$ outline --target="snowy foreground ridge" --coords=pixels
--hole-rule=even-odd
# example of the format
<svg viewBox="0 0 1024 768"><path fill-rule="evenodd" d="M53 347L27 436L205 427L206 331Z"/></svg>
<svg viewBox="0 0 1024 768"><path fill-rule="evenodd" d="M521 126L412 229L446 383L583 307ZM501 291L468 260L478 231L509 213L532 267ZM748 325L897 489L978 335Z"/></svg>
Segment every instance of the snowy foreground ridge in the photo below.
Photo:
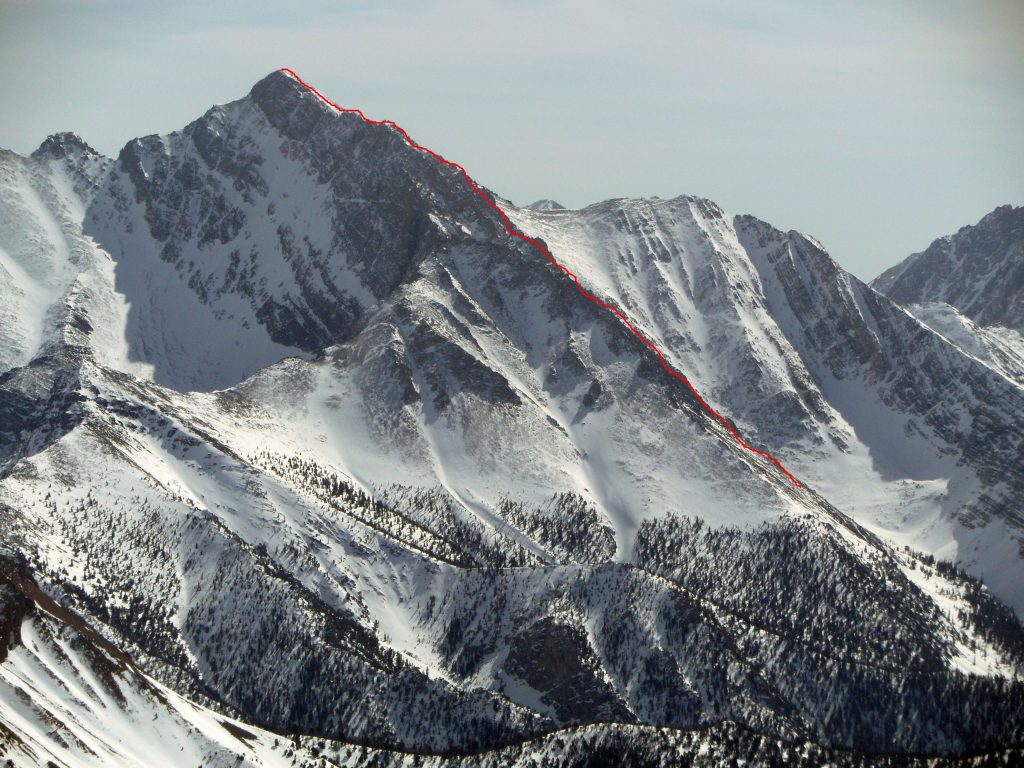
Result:
<svg viewBox="0 0 1024 768"><path fill-rule="evenodd" d="M617 318L589 301L533 247L512 236L457 171L410 147L394 129L335 112L284 73L272 73L241 100L214 108L179 132L134 140L110 160L70 133L51 137L29 158L0 150L0 698L0 760L19 765L735 765L924 765L1015 764L1024 735L1024 377L1024 351L1013 315L977 307L977 297L913 277L919 253L869 287L841 270L816 241L695 198L614 200L571 211L548 199L523 209L496 197L508 217L626 316L749 442L778 456L806 487L796 488L767 460L743 449ZM985 266L986 279L1005 282L1021 255L1017 209L1002 209L926 251L953 270Z"/></svg>

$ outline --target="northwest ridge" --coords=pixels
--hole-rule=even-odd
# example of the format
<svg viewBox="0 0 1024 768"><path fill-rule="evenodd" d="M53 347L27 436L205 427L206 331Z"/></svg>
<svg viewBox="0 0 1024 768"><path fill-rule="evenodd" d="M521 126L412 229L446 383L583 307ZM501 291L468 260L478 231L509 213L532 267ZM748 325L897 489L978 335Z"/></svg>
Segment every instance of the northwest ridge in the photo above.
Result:
<svg viewBox="0 0 1024 768"><path fill-rule="evenodd" d="M416 146L399 128L335 108L287 72L273 72L237 101L215 106L177 132L135 138L109 159L69 132L48 138L30 157L0 150L0 672L0 762L71 764L548 766L773 763L856 765L1014 764L1024 729L1024 516L1024 403L1009 331L955 293L955 279L904 306L845 272L815 239L693 197L612 199L571 210L546 199L522 208L474 183L462 168ZM960 256L997 282L1014 271L1016 225L1000 212L927 258ZM789 466L803 488L737 440L733 429Z"/></svg>
<svg viewBox="0 0 1024 768"><path fill-rule="evenodd" d="M802 485L782 464L779 460L766 451L752 447L743 440L730 422L706 403L687 378L667 364L660 350L641 332L631 322L620 310L587 292L576 275L563 265L557 262L550 252L542 243L513 229L506 214L471 178L465 168L442 157L413 141L405 131L390 120L379 121L369 120L360 110L343 108L332 102L288 68L282 70L336 111L358 114L364 121L374 124L392 126L413 148L426 152L437 160L459 170L470 187L491 207L500 215L506 231L511 235L522 239L537 248L550 264L566 273L575 283L579 291L583 296L615 314L640 340L654 351L662 367L667 373L683 382L702 406L728 429L738 444L747 450L767 458L798 488Z"/></svg>

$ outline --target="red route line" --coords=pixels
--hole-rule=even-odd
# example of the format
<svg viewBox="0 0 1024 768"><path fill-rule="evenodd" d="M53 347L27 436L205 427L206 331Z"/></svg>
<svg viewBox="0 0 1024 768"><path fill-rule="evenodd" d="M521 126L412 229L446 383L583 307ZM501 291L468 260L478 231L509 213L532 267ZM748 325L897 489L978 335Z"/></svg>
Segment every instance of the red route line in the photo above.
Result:
<svg viewBox="0 0 1024 768"><path fill-rule="evenodd" d="M364 122L375 125L386 125L396 130L412 148L426 153L441 163L456 169L461 173L467 183L500 217L507 233L531 244L540 251L551 265L561 270L571 277L580 293L587 298L613 313L645 344L655 352L662 367L667 373L685 384L704 409L719 420L730 432L738 444L747 450L767 458L798 488L804 487L782 464L776 457L764 450L753 447L744 441L730 422L706 402L687 378L670 367L658 347L634 326L620 310L586 291L575 274L565 266L556 261L546 247L535 239L513 229L505 212L489 198L487 194L474 182L462 165L446 159L434 151L415 142L403 128L391 120L374 120L367 117L360 109L341 107L327 98L314 87L298 76L292 69L284 67L279 70L287 74L337 112L357 114Z"/></svg>

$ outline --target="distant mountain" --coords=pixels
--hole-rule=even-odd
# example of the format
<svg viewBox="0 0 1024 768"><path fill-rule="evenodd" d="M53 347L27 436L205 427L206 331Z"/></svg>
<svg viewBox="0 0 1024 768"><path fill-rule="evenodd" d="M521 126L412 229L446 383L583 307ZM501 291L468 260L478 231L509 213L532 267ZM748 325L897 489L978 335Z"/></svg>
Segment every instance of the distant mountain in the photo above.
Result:
<svg viewBox="0 0 1024 768"><path fill-rule="evenodd" d="M1003 326L1024 334L1024 208L1006 205L995 209L974 225L961 228L957 233L937 239L924 251L912 255L874 280L871 286L901 304L947 303L979 326Z"/></svg>
<svg viewBox="0 0 1024 768"><path fill-rule="evenodd" d="M874 280L873 287L903 305L924 323L1024 387L1024 226L1024 208L1006 205L995 209L975 225L962 227L956 234L937 239L924 251L912 255Z"/></svg>
<svg viewBox="0 0 1024 768"><path fill-rule="evenodd" d="M545 211L566 209L564 208L566 207L551 199L540 199L525 207L530 210Z"/></svg>
<svg viewBox="0 0 1024 768"><path fill-rule="evenodd" d="M70 133L49 138L31 157L0 153L0 362L0 616L11 652L0 665L0 713L5 753L18 763L139 764L138 722L161 744L178 744L207 764L232 764L232 738L243 761L328 760L398 765L469 752L471 764L673 764L689 754L723 766L741 759L851 765L970 750L1007 760L1024 733L1024 631L1014 610L1024 610L1024 389L840 269L814 240L692 197L606 201L577 211L498 204L521 231L542 240L588 291L617 307L748 441L777 455L804 483L798 488L767 459L746 449L615 315L588 299L532 245L513 236L458 171L409 146L396 130L334 111L282 71L178 132L129 141L116 160L101 157ZM107 683L83 687L114 664Z"/></svg>

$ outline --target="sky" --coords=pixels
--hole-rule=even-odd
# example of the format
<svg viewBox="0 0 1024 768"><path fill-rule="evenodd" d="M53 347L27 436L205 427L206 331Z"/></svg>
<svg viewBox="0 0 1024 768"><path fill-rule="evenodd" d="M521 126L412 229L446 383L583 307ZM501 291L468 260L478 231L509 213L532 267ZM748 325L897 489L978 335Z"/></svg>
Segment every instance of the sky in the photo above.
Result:
<svg viewBox="0 0 1024 768"><path fill-rule="evenodd" d="M562 0L439 0L424 2L136 2L0 0L0 146L27 155L50 133L71 129L103 153L114 156L131 137L178 130L212 106L239 98L270 71L287 65L341 106L362 108L369 117L394 119L419 142L464 165L476 180L520 205L545 197L575 208L612 197L693 194L711 198L730 213L750 213L784 230L795 229L815 236L843 266L864 280L1002 204L1024 205L1024 3L1019 0L743 0Z"/></svg>

